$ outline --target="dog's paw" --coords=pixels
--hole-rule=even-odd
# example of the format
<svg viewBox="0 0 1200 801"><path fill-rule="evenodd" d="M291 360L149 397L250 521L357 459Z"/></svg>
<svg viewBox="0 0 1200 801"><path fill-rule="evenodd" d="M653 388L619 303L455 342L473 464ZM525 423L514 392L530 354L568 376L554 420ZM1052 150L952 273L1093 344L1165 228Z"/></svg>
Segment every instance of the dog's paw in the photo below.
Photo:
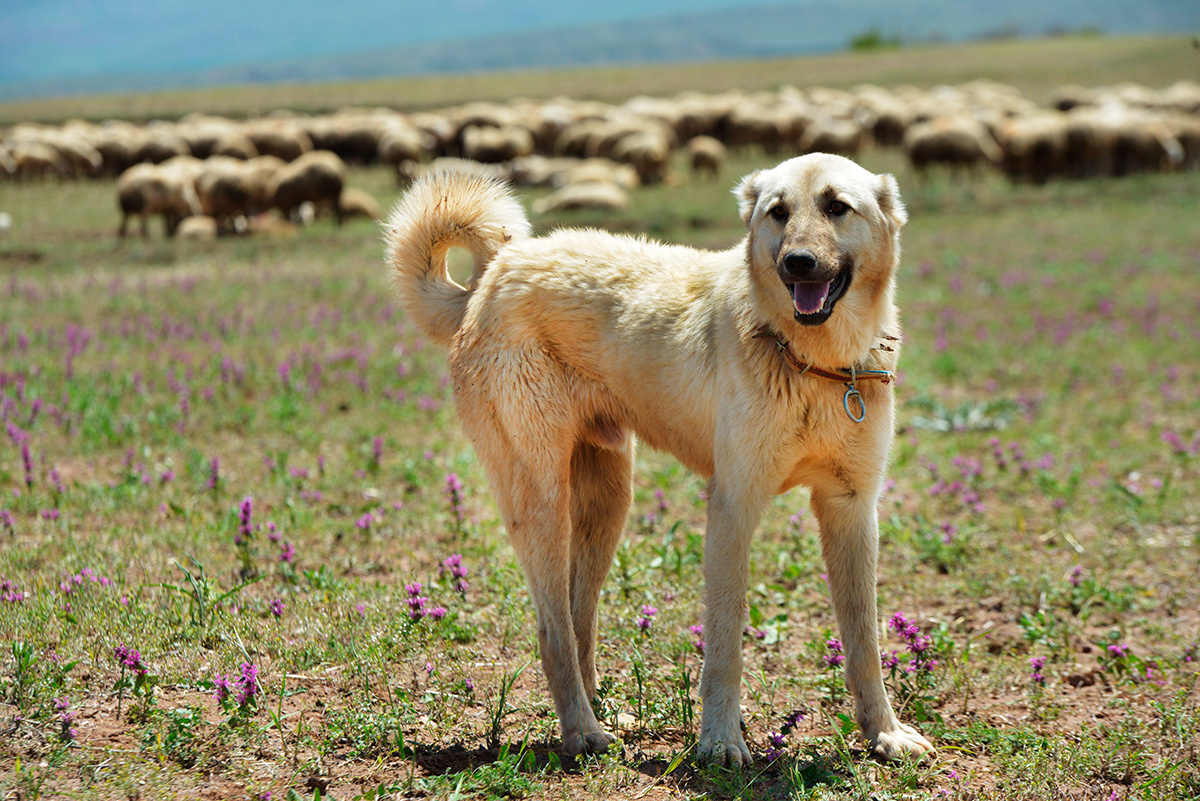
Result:
<svg viewBox="0 0 1200 801"><path fill-rule="evenodd" d="M583 754L599 754L606 753L611 745L619 740L606 730L600 730L567 736L563 741L564 750L571 756L577 756Z"/></svg>
<svg viewBox="0 0 1200 801"><path fill-rule="evenodd" d="M753 764L753 759L740 732L736 732L733 736L727 739L702 737L698 747L698 759L703 762L734 768L749 767Z"/></svg>
<svg viewBox="0 0 1200 801"><path fill-rule="evenodd" d="M886 732L881 731L875 737L871 738L872 752L877 758L888 761L910 758L921 759L932 755L935 751L934 746L916 730L910 726L903 724L897 724L897 728Z"/></svg>

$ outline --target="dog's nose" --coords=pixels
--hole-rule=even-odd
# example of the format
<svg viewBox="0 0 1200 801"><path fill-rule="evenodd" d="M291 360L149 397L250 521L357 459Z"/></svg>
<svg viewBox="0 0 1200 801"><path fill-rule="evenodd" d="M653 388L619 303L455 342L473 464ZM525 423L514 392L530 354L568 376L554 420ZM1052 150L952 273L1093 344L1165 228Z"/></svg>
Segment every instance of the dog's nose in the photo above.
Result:
<svg viewBox="0 0 1200 801"><path fill-rule="evenodd" d="M784 270L790 275L797 278L804 278L809 276L816 270L818 262L814 254L808 250L791 251L784 257L783 264Z"/></svg>

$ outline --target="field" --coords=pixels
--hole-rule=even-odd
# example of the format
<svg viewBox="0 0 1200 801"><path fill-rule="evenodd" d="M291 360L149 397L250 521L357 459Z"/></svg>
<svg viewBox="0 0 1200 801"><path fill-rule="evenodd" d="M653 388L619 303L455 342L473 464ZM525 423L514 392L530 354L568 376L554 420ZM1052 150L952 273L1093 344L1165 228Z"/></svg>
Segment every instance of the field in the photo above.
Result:
<svg viewBox="0 0 1200 801"><path fill-rule="evenodd" d="M556 753L557 723L538 664L535 616L481 470L456 424L443 355L405 321L382 264L380 230L372 223L319 221L293 237L188 242L117 240L113 182L0 184L0 208L16 218L0 247L0 683L0 798L447 798L1190 799L1200 796L1200 493L1200 226L1200 172L1014 188L1001 179L917 178L895 153L872 151L860 159L870 170L895 172L910 210L899 295L905 325L897 436L881 514L880 626L903 616L931 639L921 655L889 625L883 637L892 700L940 749L928 763L877 764L860 745L840 672L815 523L800 490L778 498L765 515L753 548L742 701L756 768L741 773L697 764L704 483L661 454L639 451L635 507L600 605L600 715L621 733L623 749L577 762ZM718 181L690 179L681 160L676 181L638 191L628 211L538 217L537 227L587 224L707 247L726 247L743 235L729 187L737 176L777 158L739 152ZM349 181L390 204L400 193L385 169L354 169ZM956 51L944 80L969 78L968 56ZM650 73L637 78L637 91L655 91Z"/></svg>

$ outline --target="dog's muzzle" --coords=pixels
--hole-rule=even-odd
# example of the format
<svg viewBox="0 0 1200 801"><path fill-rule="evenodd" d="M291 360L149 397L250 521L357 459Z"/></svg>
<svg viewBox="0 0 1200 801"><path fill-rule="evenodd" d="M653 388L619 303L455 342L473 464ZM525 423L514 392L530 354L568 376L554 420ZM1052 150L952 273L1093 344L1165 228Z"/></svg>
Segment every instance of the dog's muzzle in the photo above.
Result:
<svg viewBox="0 0 1200 801"><path fill-rule="evenodd" d="M848 264L840 265L835 271L821 264L814 254L807 250L796 250L788 253L778 262L777 271L791 297L796 321L803 325L813 326L822 324L829 318L837 301L844 295L850 284L851 272Z"/></svg>

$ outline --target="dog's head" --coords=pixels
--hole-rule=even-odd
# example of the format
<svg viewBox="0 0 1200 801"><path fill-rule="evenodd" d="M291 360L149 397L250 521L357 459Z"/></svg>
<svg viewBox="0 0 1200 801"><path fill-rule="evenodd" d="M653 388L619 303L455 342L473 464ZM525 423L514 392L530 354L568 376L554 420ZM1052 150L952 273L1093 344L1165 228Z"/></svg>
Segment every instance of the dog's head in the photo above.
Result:
<svg viewBox="0 0 1200 801"><path fill-rule="evenodd" d="M749 266L769 317L777 325L788 318L799 326L831 328L830 334L866 329L865 337L875 336L884 305L890 304L893 277L899 258L899 231L908 218L893 176L873 174L846 158L827 154L811 154L786 161L772 169L755 172L744 178L735 191L749 235Z"/></svg>

